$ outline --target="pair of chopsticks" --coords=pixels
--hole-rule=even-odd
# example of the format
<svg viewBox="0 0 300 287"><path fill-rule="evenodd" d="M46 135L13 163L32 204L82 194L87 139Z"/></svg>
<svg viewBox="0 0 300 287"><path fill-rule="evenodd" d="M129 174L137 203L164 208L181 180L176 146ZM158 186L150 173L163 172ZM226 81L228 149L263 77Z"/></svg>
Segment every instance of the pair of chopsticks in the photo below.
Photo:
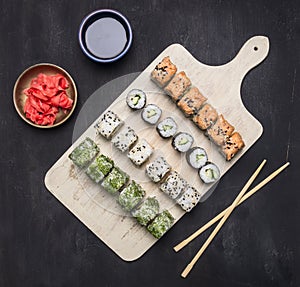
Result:
<svg viewBox="0 0 300 287"><path fill-rule="evenodd" d="M249 179L243 188L235 199L230 206L217 215L217 216L180 243L173 248L177 252L180 250L198 236L215 223L219 220L220 221L208 238L203 245L199 250L195 256L186 267L181 274L184 279L189 273L209 245L230 215L235 208L235 207L239 205L254 194L256 192L273 179L286 168L289 166L289 162L286 163L271 174L252 189L247 193L246 193L249 188L262 169L266 162L264 159L261 164Z"/></svg>

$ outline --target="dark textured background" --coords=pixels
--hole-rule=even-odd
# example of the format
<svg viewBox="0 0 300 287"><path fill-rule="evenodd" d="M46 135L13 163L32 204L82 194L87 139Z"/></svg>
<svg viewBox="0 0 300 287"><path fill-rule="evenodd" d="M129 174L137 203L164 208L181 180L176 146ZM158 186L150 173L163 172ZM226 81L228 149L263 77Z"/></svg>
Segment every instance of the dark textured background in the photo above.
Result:
<svg viewBox="0 0 300 287"><path fill-rule="evenodd" d="M299 1L236 1L232 0L170 1L57 1L6 1L0 0L0 131L1 135L0 152L0 287L32 286L176 286L300 286L300 234L299 225L300 211L299 178L300 138L299 134L300 12ZM233 58L244 42L253 35L267 35L271 44L269 55L265 61L246 76L241 91L244 103L251 112L264 125L264 133L260 139L246 154L222 179L215 193L202 205L186 216L140 259L131 263L124 262L114 254L45 189L43 179L46 172L72 142L72 135L76 117L85 101L97 88L115 78L129 73L141 71L166 47L175 42L182 43L198 60L211 65L223 64ZM51 62L64 67L75 79L79 92L79 102L73 117L59 128L44 130L33 128L22 121L15 111L12 101L12 91L15 80L26 67L39 62ZM134 33L133 45L126 57L114 64L104 65L94 63L84 56L78 45L77 33L80 22L86 14L98 8L114 8L124 13L131 22ZM293 164L282 174L234 212L186 280L180 278L180 273L207 237L207 232L179 253L174 253L171 247L204 223L231 202L250 174L264 157L269 160L258 181L287 160ZM99 103L99 113L106 107Z"/></svg>

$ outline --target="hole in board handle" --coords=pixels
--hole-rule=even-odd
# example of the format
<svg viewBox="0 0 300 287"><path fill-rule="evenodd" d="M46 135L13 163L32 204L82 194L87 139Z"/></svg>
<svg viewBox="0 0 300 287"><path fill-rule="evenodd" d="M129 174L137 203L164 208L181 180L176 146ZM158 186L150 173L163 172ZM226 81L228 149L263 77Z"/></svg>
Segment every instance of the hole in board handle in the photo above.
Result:
<svg viewBox="0 0 300 287"><path fill-rule="evenodd" d="M256 45L254 48L254 51L258 51L258 47Z"/></svg>

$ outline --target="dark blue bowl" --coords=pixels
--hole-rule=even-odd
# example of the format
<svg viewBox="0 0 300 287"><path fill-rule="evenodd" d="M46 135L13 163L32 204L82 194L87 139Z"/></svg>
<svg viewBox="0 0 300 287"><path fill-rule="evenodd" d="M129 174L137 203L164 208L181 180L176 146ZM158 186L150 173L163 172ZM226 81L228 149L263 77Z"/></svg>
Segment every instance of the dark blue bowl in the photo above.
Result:
<svg viewBox="0 0 300 287"><path fill-rule="evenodd" d="M113 62L123 57L128 51L132 43L133 36L131 26L128 20L122 14L117 11L109 9L100 9L102 10L97 10L91 13L85 17L80 25L79 34L79 43L82 50L86 56L93 60L97 62L104 63L108 63ZM104 18L108 18L113 19L113 22L119 22L123 26L125 35L126 33L126 41L125 45L121 48L120 52L115 55L108 56L104 57L101 57L94 52L90 47L86 37L88 29L92 25L97 21ZM109 33L114 33L111 28L107 30L104 36ZM101 41L98 39L97 45L101 45Z"/></svg>

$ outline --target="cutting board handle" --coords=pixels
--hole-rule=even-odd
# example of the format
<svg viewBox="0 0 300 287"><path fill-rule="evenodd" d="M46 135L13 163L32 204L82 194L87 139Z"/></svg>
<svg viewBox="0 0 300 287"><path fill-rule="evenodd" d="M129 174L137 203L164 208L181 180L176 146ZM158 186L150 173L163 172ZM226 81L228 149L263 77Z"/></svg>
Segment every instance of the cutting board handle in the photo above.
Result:
<svg viewBox="0 0 300 287"><path fill-rule="evenodd" d="M248 72L250 70L259 64L267 57L269 50L269 39L264 36L256 36L249 39L242 47L234 59L225 65L227 69L229 67L231 72L242 79Z"/></svg>

